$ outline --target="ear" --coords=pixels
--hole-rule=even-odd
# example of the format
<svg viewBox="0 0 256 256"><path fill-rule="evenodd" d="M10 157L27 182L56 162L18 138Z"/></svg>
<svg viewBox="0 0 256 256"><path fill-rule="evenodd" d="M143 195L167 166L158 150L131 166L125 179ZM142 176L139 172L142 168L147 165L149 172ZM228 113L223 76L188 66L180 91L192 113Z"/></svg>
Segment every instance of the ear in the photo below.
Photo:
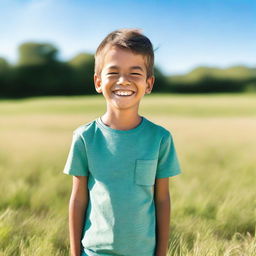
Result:
<svg viewBox="0 0 256 256"><path fill-rule="evenodd" d="M101 83L101 79L100 76L95 73L94 74L94 82L95 88L98 93L102 93Z"/></svg>
<svg viewBox="0 0 256 256"><path fill-rule="evenodd" d="M147 94L149 94L152 90L155 79L155 78L156 77L152 76L148 78L147 79L147 85L148 85L145 92Z"/></svg>

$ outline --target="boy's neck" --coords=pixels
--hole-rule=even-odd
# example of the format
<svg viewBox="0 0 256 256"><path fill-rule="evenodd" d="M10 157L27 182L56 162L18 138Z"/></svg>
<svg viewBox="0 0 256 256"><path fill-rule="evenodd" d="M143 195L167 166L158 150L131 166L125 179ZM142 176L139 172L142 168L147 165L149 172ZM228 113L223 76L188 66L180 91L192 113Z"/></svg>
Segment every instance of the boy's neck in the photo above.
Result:
<svg viewBox="0 0 256 256"><path fill-rule="evenodd" d="M124 130L128 130L136 128L141 122L142 121L142 117L137 113L139 112L123 111L119 111L113 112L107 111L102 117L101 115L101 119L103 123L113 129Z"/></svg>

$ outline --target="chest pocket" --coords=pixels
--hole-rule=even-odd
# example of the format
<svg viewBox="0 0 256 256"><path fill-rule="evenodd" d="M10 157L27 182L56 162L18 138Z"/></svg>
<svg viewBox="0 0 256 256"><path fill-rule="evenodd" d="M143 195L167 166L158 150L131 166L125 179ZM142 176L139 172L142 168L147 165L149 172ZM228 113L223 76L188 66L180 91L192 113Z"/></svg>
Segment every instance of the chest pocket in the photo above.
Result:
<svg viewBox="0 0 256 256"><path fill-rule="evenodd" d="M142 159L138 159L136 160L135 173L135 183L139 185L154 185L155 181L155 177L157 168L157 159L147 160Z"/></svg>

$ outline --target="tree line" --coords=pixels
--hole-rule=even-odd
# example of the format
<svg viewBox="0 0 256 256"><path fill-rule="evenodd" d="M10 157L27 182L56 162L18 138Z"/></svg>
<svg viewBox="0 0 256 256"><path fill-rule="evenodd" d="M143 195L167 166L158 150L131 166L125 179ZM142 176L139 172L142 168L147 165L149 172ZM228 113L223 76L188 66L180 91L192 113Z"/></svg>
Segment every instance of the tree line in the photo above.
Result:
<svg viewBox="0 0 256 256"><path fill-rule="evenodd" d="M54 45L47 43L26 42L19 46L18 51L18 62L14 65L10 65L4 58L0 58L0 98L17 98L34 96L55 95L72 95L95 94L93 81L94 65L94 58L93 54L85 53L80 53L70 60L66 61L59 61L57 57L58 55L58 50ZM165 76L157 66L154 70L156 79L153 91L158 92L187 93L202 93L225 92L240 92L248 90L252 91L256 91L256 68L250 68L243 66L237 66L224 69L204 67L199 67L184 75L169 76Z"/></svg>

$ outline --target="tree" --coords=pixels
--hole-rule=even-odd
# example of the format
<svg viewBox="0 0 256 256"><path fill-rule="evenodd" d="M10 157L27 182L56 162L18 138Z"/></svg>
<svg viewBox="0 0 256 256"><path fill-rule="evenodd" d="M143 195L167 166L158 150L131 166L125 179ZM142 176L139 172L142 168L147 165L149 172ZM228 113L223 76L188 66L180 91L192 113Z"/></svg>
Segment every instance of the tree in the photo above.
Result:
<svg viewBox="0 0 256 256"><path fill-rule="evenodd" d="M155 80L153 88L153 92L166 92L168 89L168 82L166 78L163 74L158 67L154 67L154 72Z"/></svg>
<svg viewBox="0 0 256 256"><path fill-rule="evenodd" d="M9 64L4 58L0 57L0 96L5 96L8 88L7 82L7 78L9 73L10 68Z"/></svg>
<svg viewBox="0 0 256 256"><path fill-rule="evenodd" d="M58 52L57 48L51 44L45 43L41 43L27 42L19 46L19 57L18 64L19 66L42 65L51 63L56 61L56 57Z"/></svg>
<svg viewBox="0 0 256 256"><path fill-rule="evenodd" d="M75 76L75 78L74 82L72 86L78 93L92 94L95 93L93 77L94 73L94 57L92 54L84 53L80 53L70 60L68 63L72 68L74 72Z"/></svg>
<svg viewBox="0 0 256 256"><path fill-rule="evenodd" d="M9 64L4 58L0 57L0 74L2 74L8 71L9 67Z"/></svg>

